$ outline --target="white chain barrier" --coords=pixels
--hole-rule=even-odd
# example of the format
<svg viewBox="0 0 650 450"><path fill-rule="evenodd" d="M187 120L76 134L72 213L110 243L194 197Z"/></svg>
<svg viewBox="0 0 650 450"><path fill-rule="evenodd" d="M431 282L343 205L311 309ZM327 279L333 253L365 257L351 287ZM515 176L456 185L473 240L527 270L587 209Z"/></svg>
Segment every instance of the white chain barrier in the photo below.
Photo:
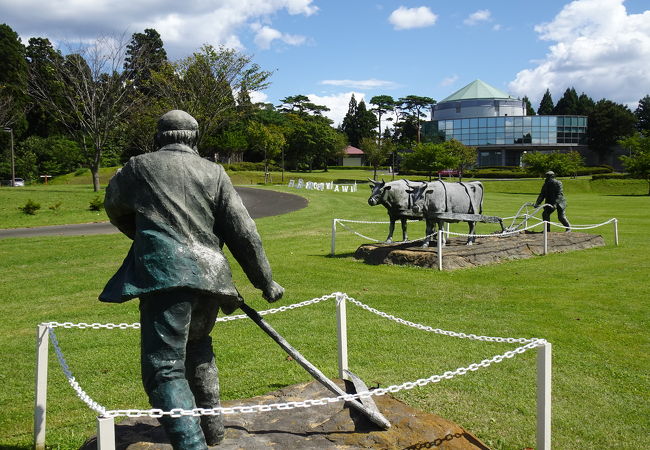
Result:
<svg viewBox="0 0 650 450"><path fill-rule="evenodd" d="M424 331L447 336L485 342L525 344L514 349L470 365L446 372L388 387L334 397L328 397L262 405L243 405L230 407L182 409L178 408L167 411L156 409L123 409L109 410L92 399L80 386L73 375L61 350L54 328L105 329L140 329L140 323L102 324L96 323L48 322L41 324L47 327L50 340L54 346L58 361L69 383L81 400L103 417L140 417L145 416L157 418L164 416L173 417L267 412L273 410L284 410L317 406L344 401L349 401L408 390L467 374L514 357L527 351L547 344L547 340L535 338L512 338L484 336L444 330L412 322L378 310L342 293L333 293L320 297L286 306L260 311L260 315L273 314L315 304L335 298L339 301L348 301L365 310L392 321ZM223 322L247 318L245 314L216 319Z"/></svg>
<svg viewBox="0 0 650 450"><path fill-rule="evenodd" d="M334 218L333 220L332 233L332 254L334 254L335 246L335 228L337 224L341 225L346 230L366 240L373 242L382 242L381 240L372 238L364 235L345 224L348 223L371 224L388 224L391 222L383 221L363 221ZM522 233L537 228L545 222L534 216L528 216L525 220L535 220L535 223L526 227L510 231L499 231L488 234L477 234L471 235L475 238L500 237L507 237ZM613 223L617 223L617 218L612 218L604 222L598 224L576 225L571 225L569 230L588 230L604 226ZM400 241L399 244L407 244L421 242L428 239L429 240L438 234L435 232L417 239L411 240ZM465 233L452 232L447 230L442 230L447 236L470 237L470 235ZM561 223L547 221L548 224L559 228L567 228ZM501 219L505 220L517 217L513 217ZM417 222L415 219L408 222Z"/></svg>

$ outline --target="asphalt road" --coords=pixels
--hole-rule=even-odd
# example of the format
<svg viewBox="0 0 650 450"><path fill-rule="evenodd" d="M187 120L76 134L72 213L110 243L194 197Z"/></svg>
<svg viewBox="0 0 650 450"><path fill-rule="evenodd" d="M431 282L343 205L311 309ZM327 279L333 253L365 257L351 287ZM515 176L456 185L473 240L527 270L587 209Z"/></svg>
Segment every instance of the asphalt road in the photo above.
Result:
<svg viewBox="0 0 650 450"><path fill-rule="evenodd" d="M307 200L297 195L247 187L235 187L252 218L258 218L283 214L298 210L307 206ZM108 234L120 232L113 225L108 222L63 225L26 228L17 228L0 230L0 239L9 238L43 236L62 236Z"/></svg>

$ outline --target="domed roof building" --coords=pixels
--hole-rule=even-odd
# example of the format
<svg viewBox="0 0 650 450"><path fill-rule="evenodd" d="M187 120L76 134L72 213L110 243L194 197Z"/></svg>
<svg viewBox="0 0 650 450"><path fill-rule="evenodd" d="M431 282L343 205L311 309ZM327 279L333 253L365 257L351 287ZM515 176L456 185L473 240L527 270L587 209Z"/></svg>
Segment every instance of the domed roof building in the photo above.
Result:
<svg viewBox="0 0 650 450"><path fill-rule="evenodd" d="M450 95L435 105L433 111L433 120L443 120L459 118L482 117L509 116L522 116L526 114L525 106L522 100L513 98L506 93L480 80L476 80Z"/></svg>
<svg viewBox="0 0 650 450"><path fill-rule="evenodd" d="M522 153L529 151L586 151L587 121L586 116L527 116L524 102L480 80L475 80L434 105L432 112L432 120L423 125L424 136L441 136L446 140L455 139L469 146L477 147L477 163L479 167L492 166L520 166Z"/></svg>

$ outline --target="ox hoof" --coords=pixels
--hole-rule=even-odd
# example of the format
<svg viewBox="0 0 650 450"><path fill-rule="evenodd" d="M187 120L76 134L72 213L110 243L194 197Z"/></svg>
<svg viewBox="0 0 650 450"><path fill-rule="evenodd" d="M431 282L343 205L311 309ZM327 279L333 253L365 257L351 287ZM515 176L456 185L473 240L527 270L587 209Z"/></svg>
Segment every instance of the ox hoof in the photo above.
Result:
<svg viewBox="0 0 650 450"><path fill-rule="evenodd" d="M421 247L422 248L427 248L429 247L429 243L427 242L426 242L422 244Z"/></svg>

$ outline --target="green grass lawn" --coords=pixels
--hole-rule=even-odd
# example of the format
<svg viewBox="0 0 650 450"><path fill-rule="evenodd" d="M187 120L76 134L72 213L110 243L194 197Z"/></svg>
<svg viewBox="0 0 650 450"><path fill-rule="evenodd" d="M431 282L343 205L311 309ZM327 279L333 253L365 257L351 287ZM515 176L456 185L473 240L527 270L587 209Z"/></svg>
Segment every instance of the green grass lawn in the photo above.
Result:
<svg viewBox="0 0 650 450"><path fill-rule="evenodd" d="M650 267L650 202L644 182L595 183L586 179L564 180L569 218L573 224L599 223L613 217L619 218L620 246L614 246L612 226L592 231L604 236L606 247L447 272L411 267L365 265L350 256L363 240L339 229L336 257L329 257L331 220L337 218L377 221L386 219L384 208L367 206L367 187L354 194L274 188L308 197L309 207L291 214L256 220L277 280L286 288L286 296L277 305L286 305L340 291L387 313L436 328L492 336L545 338L553 344L553 446L560 449L591 448L641 449L650 436L649 289L647 279ZM121 235L0 239L0 349L2 353L0 403L0 447L31 448L32 438L35 326L42 321L119 323L138 321L137 301L119 305L98 303L96 296L122 261L130 242ZM457 422L495 449L521 449L535 446L535 354L534 350L470 374L395 395L409 404ZM453 370L513 349L517 345L474 342L426 333L391 322L350 305L348 309L350 368L370 385L384 387ZM139 380L139 343L137 330L86 330L57 328L56 333L75 378L94 400L110 409L149 407ZM310 379L308 375L250 321L243 320L216 325L213 333L224 399L243 399ZM337 376L336 327L333 301L266 317L271 324L330 377ZM51 352L46 443L53 448L76 448L95 431L95 414L74 395ZM485 215L512 216L522 203L536 199L542 180L485 181ZM94 196L90 188L53 185L28 192L45 205L58 196L82 210ZM0 189L0 228L16 226L8 213L27 199L19 188ZM269 307L234 263L234 279L250 305L261 310ZM387 225L354 225L361 233L383 240ZM411 225L410 237L425 233L422 223ZM492 231L488 224L478 224L477 233ZM70 213L69 221L93 221ZM466 231L466 224L455 224L451 231ZM35 215L45 217L49 210Z"/></svg>

